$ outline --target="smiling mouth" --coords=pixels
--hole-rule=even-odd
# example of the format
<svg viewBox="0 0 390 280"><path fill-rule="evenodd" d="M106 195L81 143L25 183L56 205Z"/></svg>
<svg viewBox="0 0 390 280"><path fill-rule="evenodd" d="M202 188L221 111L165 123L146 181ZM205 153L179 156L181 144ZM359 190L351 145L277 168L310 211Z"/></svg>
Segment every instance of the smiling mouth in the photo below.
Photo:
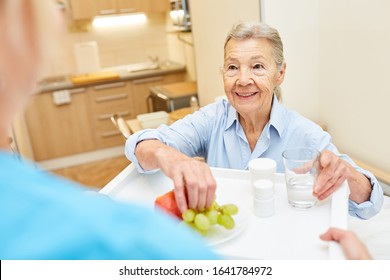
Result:
<svg viewBox="0 0 390 280"><path fill-rule="evenodd" d="M234 93L240 97L250 97L258 93L256 92L242 92L238 93L240 92L236 92Z"/></svg>

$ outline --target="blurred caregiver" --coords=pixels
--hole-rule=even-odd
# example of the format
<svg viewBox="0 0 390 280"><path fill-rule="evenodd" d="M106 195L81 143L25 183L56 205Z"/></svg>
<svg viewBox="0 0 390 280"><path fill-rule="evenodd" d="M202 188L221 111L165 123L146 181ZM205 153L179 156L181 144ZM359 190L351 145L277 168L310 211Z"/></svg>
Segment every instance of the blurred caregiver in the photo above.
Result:
<svg viewBox="0 0 390 280"><path fill-rule="evenodd" d="M60 27L60 14L54 9L52 0L0 0L0 218L0 259L213 259L217 257L205 247L200 238L184 228L178 228L177 223L164 215L138 206L118 203L102 195L88 195L82 187L56 177L45 172L37 170L33 164L22 161L8 151L8 132L14 116L19 113L34 89L39 71L49 42L55 40L55 26Z"/></svg>
<svg viewBox="0 0 390 280"><path fill-rule="evenodd" d="M350 214L366 220L380 211L383 201L383 193L377 180L372 174L356 166L348 156L340 154L331 141L331 137L317 125L280 104L277 98L285 75L286 65L283 55L283 45L277 30L259 22L241 22L234 25L225 40L223 74L224 88L228 101L224 100L211 104L169 126L162 125L158 130L143 130L129 137L126 144L126 156L137 165L139 172L145 172L160 169L174 181L176 199L182 212L188 207L201 209L210 205L214 197L216 183L208 166L237 169L247 169L249 160L261 157L271 158L277 162L277 172L283 172L282 152L287 149L303 146L322 151L320 158L321 170L314 187L314 195L321 200L329 196L347 179L351 191L349 205ZM193 159L194 156L205 157L207 164Z"/></svg>

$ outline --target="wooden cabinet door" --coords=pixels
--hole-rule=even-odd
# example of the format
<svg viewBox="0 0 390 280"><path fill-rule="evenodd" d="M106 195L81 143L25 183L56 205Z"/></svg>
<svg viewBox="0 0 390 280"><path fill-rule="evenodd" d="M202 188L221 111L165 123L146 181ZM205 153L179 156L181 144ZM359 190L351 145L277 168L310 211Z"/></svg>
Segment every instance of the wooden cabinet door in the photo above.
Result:
<svg viewBox="0 0 390 280"><path fill-rule="evenodd" d="M150 94L150 88L156 86L169 83L173 83L183 81L185 80L185 73L180 73L176 74L173 74L157 76L140 79L132 80L132 90L134 106L133 107L135 111L135 115L144 114L149 112L148 103L148 98Z"/></svg>
<svg viewBox="0 0 390 280"><path fill-rule="evenodd" d="M91 18L96 15L96 10L95 5L97 1L93 0L70 0L71 10L73 19L76 20Z"/></svg>
<svg viewBox="0 0 390 280"><path fill-rule="evenodd" d="M118 13L117 4L117 0L95 0L93 9L95 10L95 15L107 15L114 14Z"/></svg>
<svg viewBox="0 0 390 280"><path fill-rule="evenodd" d="M70 104L62 105L58 106L54 104L52 94L50 93L42 93L35 96L27 110L25 116L35 160L40 161L95 150L96 147L90 119L88 96L85 91L80 93L75 93L71 95L72 100Z"/></svg>
<svg viewBox="0 0 390 280"><path fill-rule="evenodd" d="M145 6L145 2L148 2L144 0L117 0L117 6L119 13L125 13L140 12L144 10Z"/></svg>
<svg viewBox="0 0 390 280"><path fill-rule="evenodd" d="M148 4L147 12L165 12L169 11L170 7L170 1L168 0L147 0Z"/></svg>

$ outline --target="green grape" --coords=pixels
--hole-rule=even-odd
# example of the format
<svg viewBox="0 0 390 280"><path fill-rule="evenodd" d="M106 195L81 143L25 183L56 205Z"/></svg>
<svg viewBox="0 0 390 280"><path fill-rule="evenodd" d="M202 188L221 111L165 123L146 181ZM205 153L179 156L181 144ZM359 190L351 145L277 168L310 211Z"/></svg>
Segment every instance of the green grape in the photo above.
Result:
<svg viewBox="0 0 390 280"><path fill-rule="evenodd" d="M202 213L197 213L199 214L196 214L194 221L195 226L200 230L203 231L207 231L210 227L210 222L206 215Z"/></svg>
<svg viewBox="0 0 390 280"><path fill-rule="evenodd" d="M210 225L214 225L217 224L218 216L219 214L217 210L213 209L210 210L205 213L207 218L209 219Z"/></svg>
<svg viewBox="0 0 390 280"><path fill-rule="evenodd" d="M232 204L227 204L220 207L222 208L222 212L223 214L234 215L238 213L238 207L236 205Z"/></svg>
<svg viewBox="0 0 390 280"><path fill-rule="evenodd" d="M210 209L220 210L219 209L220 207L216 201L214 199L214 201L211 206Z"/></svg>
<svg viewBox="0 0 390 280"><path fill-rule="evenodd" d="M182 217L185 222L193 222L196 214L194 210L190 209L187 209L186 211L182 213Z"/></svg>
<svg viewBox="0 0 390 280"><path fill-rule="evenodd" d="M226 214L220 214L218 217L218 224L224 227L229 230L234 228L235 224L235 223L233 219L230 215Z"/></svg>

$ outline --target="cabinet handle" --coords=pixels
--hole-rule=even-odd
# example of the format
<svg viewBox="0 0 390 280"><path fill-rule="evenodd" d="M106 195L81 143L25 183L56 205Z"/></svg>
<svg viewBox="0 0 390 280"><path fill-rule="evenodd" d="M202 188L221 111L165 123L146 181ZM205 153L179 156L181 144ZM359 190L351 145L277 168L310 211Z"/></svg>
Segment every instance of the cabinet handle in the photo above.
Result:
<svg viewBox="0 0 390 280"><path fill-rule="evenodd" d="M133 84L140 84L152 82L162 81L163 79L163 77L161 76L156 76L158 77L153 77L141 79L133 80Z"/></svg>
<svg viewBox="0 0 390 280"><path fill-rule="evenodd" d="M72 94L81 93L86 91L86 88L77 88L75 89L71 89L70 92Z"/></svg>
<svg viewBox="0 0 390 280"><path fill-rule="evenodd" d="M120 13L132 13L137 11L137 9L135 8L122 8L118 11L120 11Z"/></svg>
<svg viewBox="0 0 390 280"><path fill-rule="evenodd" d="M106 10L101 10L99 11L100 15L101 15L115 14L116 13L116 9L104 9Z"/></svg>
<svg viewBox="0 0 390 280"><path fill-rule="evenodd" d="M113 95L102 97L97 98L95 99L97 103L104 102L112 101L114 100L125 99L129 96L128 95L127 93L123 93L121 94Z"/></svg>
<svg viewBox="0 0 390 280"><path fill-rule="evenodd" d="M107 114L99 115L98 118L100 120L105 120L110 119L113 114L114 113L109 113L111 114ZM130 115L130 111L123 111L125 112L120 112L116 114L120 117L124 117Z"/></svg>
<svg viewBox="0 0 390 280"><path fill-rule="evenodd" d="M123 87L127 84L124 82L119 82L117 83L113 83L100 85L94 86L95 91L96 90L100 90L114 88L119 87Z"/></svg>
<svg viewBox="0 0 390 280"><path fill-rule="evenodd" d="M107 138L116 136L121 134L121 132L116 130L114 131L110 131L102 133L101 136L103 138Z"/></svg>

